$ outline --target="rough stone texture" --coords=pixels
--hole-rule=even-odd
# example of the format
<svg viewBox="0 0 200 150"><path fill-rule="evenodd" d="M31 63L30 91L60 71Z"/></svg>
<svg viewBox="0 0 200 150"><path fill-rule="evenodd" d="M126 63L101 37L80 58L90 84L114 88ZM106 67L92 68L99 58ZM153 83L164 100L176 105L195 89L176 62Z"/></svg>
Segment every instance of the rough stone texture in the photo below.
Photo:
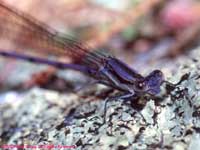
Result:
<svg viewBox="0 0 200 150"><path fill-rule="evenodd" d="M106 118L106 122L103 124L103 117L105 98L98 98L87 96L87 92L79 94L58 94L57 92L47 91L36 88L28 92L16 103L0 105L0 145L5 144L16 144L39 145L49 144L60 145L76 145L78 149L85 149L99 150L110 149L147 150L163 149L192 150L198 150L200 146L200 95L199 91L200 87L200 51L197 49L191 53L189 57L180 59L181 64L174 76L169 79L172 83L179 83L174 87L163 85L161 94L156 98L152 98L147 96L131 103L125 103L121 100L111 101L108 104ZM96 91L101 91L98 86Z"/></svg>

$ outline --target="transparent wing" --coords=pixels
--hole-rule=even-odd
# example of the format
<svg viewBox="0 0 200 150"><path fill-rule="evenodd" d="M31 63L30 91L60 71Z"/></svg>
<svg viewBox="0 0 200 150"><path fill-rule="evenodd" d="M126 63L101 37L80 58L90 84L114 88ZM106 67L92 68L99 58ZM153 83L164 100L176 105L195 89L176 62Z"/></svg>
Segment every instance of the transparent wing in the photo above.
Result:
<svg viewBox="0 0 200 150"><path fill-rule="evenodd" d="M69 36L63 36L45 24L38 21L32 17L7 6L4 3L0 2L0 40L5 41L0 43L0 46L0 48L9 50L9 47L3 46L1 43L5 43L8 42L12 44L17 47L15 50L20 53L45 55L62 56L69 56L74 59L80 60L86 64L96 66L102 63L102 60L106 58L105 54L98 52L90 52L93 51L89 47L74 39Z"/></svg>

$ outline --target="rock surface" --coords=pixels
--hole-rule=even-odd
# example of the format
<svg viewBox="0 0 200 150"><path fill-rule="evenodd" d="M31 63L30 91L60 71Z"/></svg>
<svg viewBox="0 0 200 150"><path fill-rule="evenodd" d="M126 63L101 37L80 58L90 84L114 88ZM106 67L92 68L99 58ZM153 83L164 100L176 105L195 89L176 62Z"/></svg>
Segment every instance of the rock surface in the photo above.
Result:
<svg viewBox="0 0 200 150"><path fill-rule="evenodd" d="M98 97L96 92L93 97L87 96L87 92L79 94L67 93L69 94L59 94L53 91L42 90L36 87L23 95L20 100L14 103L0 104L0 145L6 144L23 145L52 145L70 146L75 145L77 149L97 150L112 149L144 150L148 149L151 150L159 149L198 150L200 146L200 95L199 91L200 87L200 50L196 49L186 58L180 59L180 66L175 74L168 80L174 83L179 83L174 87L163 85L161 94L156 98L144 97L137 102L125 103L119 100L108 102L106 117L106 121L104 124L104 108L105 98ZM101 91L98 86L96 91Z"/></svg>

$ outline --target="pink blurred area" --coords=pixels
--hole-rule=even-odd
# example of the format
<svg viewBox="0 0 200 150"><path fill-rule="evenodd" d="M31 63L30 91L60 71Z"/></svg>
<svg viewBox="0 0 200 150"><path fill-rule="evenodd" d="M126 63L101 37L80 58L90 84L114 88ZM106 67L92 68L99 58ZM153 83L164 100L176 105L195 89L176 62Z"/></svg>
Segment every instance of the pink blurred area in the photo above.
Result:
<svg viewBox="0 0 200 150"><path fill-rule="evenodd" d="M104 8L100 6L97 6L90 2L86 0L59 0L55 1L49 0L42 0L44 1L38 0L2 0L2 1L11 6L19 10L27 13L32 15L35 18L47 24L56 28L60 29L60 30L68 28L84 26L98 24L102 24L106 22L112 21L112 20L117 18L118 17L118 12L113 11L109 9Z"/></svg>
<svg viewBox="0 0 200 150"><path fill-rule="evenodd" d="M165 25L171 29L176 30L178 30L186 28L191 26L195 23L196 23L200 21L200 6L198 1L190 0L172 0L172 1L168 3L162 11L161 14L161 19Z"/></svg>

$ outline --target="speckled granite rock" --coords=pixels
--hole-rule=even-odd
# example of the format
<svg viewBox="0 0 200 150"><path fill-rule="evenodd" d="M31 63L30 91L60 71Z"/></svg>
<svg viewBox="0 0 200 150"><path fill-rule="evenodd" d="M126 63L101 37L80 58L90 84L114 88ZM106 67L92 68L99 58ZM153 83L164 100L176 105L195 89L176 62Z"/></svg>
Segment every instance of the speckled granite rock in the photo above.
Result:
<svg viewBox="0 0 200 150"><path fill-rule="evenodd" d="M117 149L121 150L126 149L131 150L135 149L144 150L166 149L189 150L198 150L200 146L200 62L200 49L192 52L189 57L180 59L181 64L174 76L169 79L171 82L176 83L182 78L181 82L174 88L168 86L164 86L159 98L154 98L146 97L136 102L126 104L119 100L109 102L106 117L106 123L103 123L104 101L100 100L94 101L94 98L85 97L75 94L59 94L56 92L42 90L36 88L25 94L21 100L11 104L4 104L0 105L0 145L5 144L16 144L39 145L49 144L60 145L76 145L78 149L92 150Z"/></svg>

